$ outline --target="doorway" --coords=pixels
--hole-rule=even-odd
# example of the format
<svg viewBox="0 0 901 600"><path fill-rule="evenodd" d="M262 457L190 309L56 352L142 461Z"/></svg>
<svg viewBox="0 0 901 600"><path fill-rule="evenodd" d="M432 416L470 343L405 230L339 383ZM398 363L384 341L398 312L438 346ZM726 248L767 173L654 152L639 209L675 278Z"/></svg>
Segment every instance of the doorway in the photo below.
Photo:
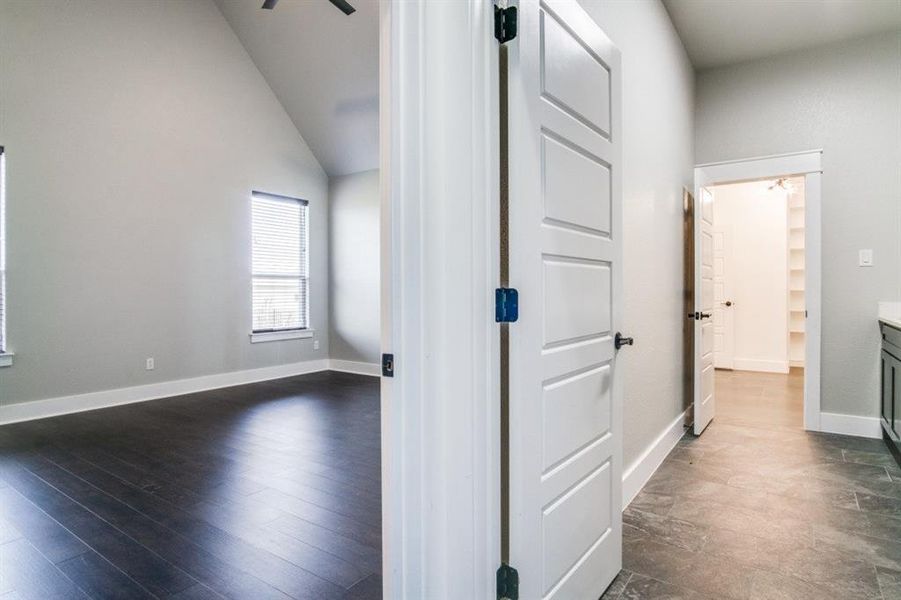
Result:
<svg viewBox="0 0 901 600"><path fill-rule="evenodd" d="M739 423L800 427L803 420L804 337L805 322L804 271L804 177L780 177L771 179L714 185L709 188L713 198L713 280L714 302L712 317L715 391L719 401L719 417Z"/></svg>
<svg viewBox="0 0 901 600"><path fill-rule="evenodd" d="M692 236L698 251L695 257L695 311L688 316L695 320L694 433L699 436L715 416L746 424L762 423L819 430L819 369L820 211L819 197L821 152L812 152L699 166L696 170L696 191L700 207Z"/></svg>

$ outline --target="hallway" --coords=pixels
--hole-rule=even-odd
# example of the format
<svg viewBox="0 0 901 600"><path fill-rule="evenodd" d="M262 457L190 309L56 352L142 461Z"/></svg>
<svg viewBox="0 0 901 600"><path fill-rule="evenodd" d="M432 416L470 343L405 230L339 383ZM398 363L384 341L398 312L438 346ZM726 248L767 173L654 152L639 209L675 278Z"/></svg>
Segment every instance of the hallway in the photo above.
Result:
<svg viewBox="0 0 901 600"><path fill-rule="evenodd" d="M717 416L700 438L687 434L624 513L624 569L602 598L630 600L660 598L721 599L901 599L901 473L881 440L807 433L801 428L803 373L796 369L789 375L728 371L717 371Z"/></svg>

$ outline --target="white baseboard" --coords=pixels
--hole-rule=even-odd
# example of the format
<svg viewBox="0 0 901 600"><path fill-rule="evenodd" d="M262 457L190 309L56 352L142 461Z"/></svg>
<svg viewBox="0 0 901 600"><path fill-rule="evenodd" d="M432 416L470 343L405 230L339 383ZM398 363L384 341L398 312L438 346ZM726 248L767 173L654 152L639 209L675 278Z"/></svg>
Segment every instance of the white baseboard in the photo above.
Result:
<svg viewBox="0 0 901 600"><path fill-rule="evenodd" d="M735 370L780 373L784 374L789 372L789 364L787 360L765 360L742 358L735 357L733 363L733 369Z"/></svg>
<svg viewBox="0 0 901 600"><path fill-rule="evenodd" d="M879 417L867 417L834 413L828 413L824 412L820 414L820 425L819 430L823 432L870 438L882 438L882 426Z"/></svg>
<svg viewBox="0 0 901 600"><path fill-rule="evenodd" d="M374 363L369 363L350 361L335 359L330 359L328 365L329 370L364 375L381 376L381 365Z"/></svg>
<svg viewBox="0 0 901 600"><path fill-rule="evenodd" d="M683 412L670 423L664 430L645 450L638 459L624 470L622 490L623 494L623 510L627 507L659 467L685 433L684 424L687 412Z"/></svg>
<svg viewBox="0 0 901 600"><path fill-rule="evenodd" d="M81 394L0 406L0 425L49 417L150 400L232 386L328 370L330 362L326 359L315 360L205 376Z"/></svg>

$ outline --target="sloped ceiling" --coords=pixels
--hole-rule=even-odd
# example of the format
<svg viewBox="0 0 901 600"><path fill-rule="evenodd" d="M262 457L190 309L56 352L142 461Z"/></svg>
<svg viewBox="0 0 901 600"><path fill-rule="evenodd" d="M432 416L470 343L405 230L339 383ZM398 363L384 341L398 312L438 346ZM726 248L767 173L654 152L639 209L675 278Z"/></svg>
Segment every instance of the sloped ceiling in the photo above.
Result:
<svg viewBox="0 0 901 600"><path fill-rule="evenodd" d="M901 0L664 0L664 4L681 38L693 65L698 69L720 66L761 58L789 51L813 47L852 38L901 29Z"/></svg>
<svg viewBox="0 0 901 600"><path fill-rule="evenodd" d="M264 0L214 0L329 177L378 168L378 65L379 41L377 0L350 0L357 12L346 16L326 0L280 0L273 10L260 9Z"/></svg>

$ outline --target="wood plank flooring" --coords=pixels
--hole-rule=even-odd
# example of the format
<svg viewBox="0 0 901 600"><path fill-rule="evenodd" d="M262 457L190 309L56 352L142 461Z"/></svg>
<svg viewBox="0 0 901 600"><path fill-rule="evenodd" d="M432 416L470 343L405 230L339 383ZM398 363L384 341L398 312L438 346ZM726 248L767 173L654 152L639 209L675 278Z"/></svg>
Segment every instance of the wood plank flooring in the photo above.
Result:
<svg viewBox="0 0 901 600"><path fill-rule="evenodd" d="M364 600L381 598L379 392L377 379L329 372L0 427L0 599L153 598L321 599ZM803 432L801 428L801 377L732 372L717 373L718 416L701 438L686 436L624 513L624 567L603 599L628 600L674 598L742 600L901 599L901 472L881 441Z"/></svg>
<svg viewBox="0 0 901 600"><path fill-rule="evenodd" d="M802 373L794 370L788 375L717 371L717 416L700 438L686 435L624 513L624 569L604 596L604 600L675 599L744 600L901 600L901 472L881 440L803 432L802 425Z"/></svg>
<svg viewBox="0 0 901 600"><path fill-rule="evenodd" d="M381 598L380 423L378 378L326 372L0 427L0 600L81 598L266 599L367 600Z"/></svg>

